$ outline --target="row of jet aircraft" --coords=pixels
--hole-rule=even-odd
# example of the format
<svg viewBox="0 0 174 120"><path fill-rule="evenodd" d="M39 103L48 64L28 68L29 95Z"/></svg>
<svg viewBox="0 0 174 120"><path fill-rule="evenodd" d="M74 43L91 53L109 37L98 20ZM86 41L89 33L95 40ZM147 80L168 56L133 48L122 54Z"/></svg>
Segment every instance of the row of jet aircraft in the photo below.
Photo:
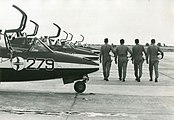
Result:
<svg viewBox="0 0 174 120"><path fill-rule="evenodd" d="M83 35L79 35L83 38L82 39L81 41L76 41L75 43L71 42L73 38L73 36L70 32L69 34L65 31L63 31L66 35L67 36L63 39L60 39L58 38L60 34L61 29L57 24L53 23L58 29L58 31L56 35L54 36L47 36L41 37L41 40L51 48L52 50L66 53L81 57L86 58L93 60L98 60L99 56L98 57L99 51L100 50L90 47L83 47L80 43L84 41L84 37ZM68 34L69 36L70 34L70 38L68 41ZM77 44L79 45L76 45Z"/></svg>
<svg viewBox="0 0 174 120"><path fill-rule="evenodd" d="M25 12L15 5L12 6L21 13L22 17L19 28L6 30L0 35L1 41L4 40L6 46L0 46L0 82L22 82L27 81L46 80L53 79L62 78L64 84L74 83L75 82L74 86L74 90L79 93L85 92L86 87L86 83L89 79L88 74L95 72L99 69L99 64L93 60L97 60L99 56L95 52L99 53L97 49L80 47L71 42L73 37L73 36L70 32L71 38L67 41L68 36L68 32L62 31L67 35L65 39L60 39L58 38L61 33L61 28L57 24L53 23L58 29L57 35L53 36L45 36L41 38L35 37L38 31L39 25L35 22L31 20L29 21L35 24L35 28L33 33L28 35L24 32L23 32L26 26L27 20L27 16ZM81 34L82 38L81 42L85 39Z"/></svg>

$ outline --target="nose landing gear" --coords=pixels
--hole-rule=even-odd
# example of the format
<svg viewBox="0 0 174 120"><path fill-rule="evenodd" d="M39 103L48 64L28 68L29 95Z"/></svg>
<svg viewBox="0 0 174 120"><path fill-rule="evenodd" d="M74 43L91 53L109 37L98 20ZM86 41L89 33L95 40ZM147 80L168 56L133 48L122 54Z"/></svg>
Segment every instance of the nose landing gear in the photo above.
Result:
<svg viewBox="0 0 174 120"><path fill-rule="evenodd" d="M86 75L85 77L84 75L83 81L77 81L74 85L74 90L78 93L83 93L85 91L86 87L86 83L89 79L90 78Z"/></svg>

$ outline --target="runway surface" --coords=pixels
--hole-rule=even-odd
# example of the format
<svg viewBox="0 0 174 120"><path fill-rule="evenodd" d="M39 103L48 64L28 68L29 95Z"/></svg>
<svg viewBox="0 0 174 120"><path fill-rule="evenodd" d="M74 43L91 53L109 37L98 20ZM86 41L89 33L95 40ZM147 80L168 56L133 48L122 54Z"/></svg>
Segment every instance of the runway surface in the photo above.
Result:
<svg viewBox="0 0 174 120"><path fill-rule="evenodd" d="M143 76L140 82L136 82L134 76L133 66L130 60L128 65L126 82L122 82L118 80L117 66L112 62L111 72L110 77L108 82L103 80L102 73L101 64L100 66L100 70L96 72L89 75L90 80L87 84L87 88L85 92L81 94L76 94L73 88L73 84L63 85L62 79L57 79L45 81L26 82L16 83L18 82L8 83L1 83L0 88L0 120L42 120L40 119L49 120L116 120L174 120L174 53L165 53L164 59L160 61L159 68L160 75L158 83L152 82L149 81L148 66L145 62L143 65Z"/></svg>

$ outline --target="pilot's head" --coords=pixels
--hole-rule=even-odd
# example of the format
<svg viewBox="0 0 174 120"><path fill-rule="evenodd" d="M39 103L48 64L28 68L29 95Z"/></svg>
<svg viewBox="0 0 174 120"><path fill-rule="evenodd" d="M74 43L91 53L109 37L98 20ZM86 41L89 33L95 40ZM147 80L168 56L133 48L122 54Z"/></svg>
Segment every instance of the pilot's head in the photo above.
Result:
<svg viewBox="0 0 174 120"><path fill-rule="evenodd" d="M155 44L155 39L152 39L151 42L151 44Z"/></svg>
<svg viewBox="0 0 174 120"><path fill-rule="evenodd" d="M124 44L124 39L121 39L120 42L121 45Z"/></svg>
<svg viewBox="0 0 174 120"><path fill-rule="evenodd" d="M138 44L139 43L139 39L135 39L135 43Z"/></svg>
<svg viewBox="0 0 174 120"><path fill-rule="evenodd" d="M108 43L108 38L105 38L104 41L106 43Z"/></svg>

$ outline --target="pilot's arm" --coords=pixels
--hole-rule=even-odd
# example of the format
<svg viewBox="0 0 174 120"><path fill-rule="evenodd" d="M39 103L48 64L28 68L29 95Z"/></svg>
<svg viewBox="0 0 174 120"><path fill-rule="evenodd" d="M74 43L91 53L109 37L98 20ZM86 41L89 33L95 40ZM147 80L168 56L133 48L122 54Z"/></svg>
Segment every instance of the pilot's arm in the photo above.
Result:
<svg viewBox="0 0 174 120"><path fill-rule="evenodd" d="M147 51L147 58L145 59L147 59L146 63L148 64L149 60L150 51L148 46Z"/></svg>
<svg viewBox="0 0 174 120"><path fill-rule="evenodd" d="M102 46L101 46L99 59L101 64L102 59L101 61L103 53L102 48Z"/></svg>
<svg viewBox="0 0 174 120"><path fill-rule="evenodd" d="M117 64L118 51L116 48L115 52L114 57L115 55L115 64Z"/></svg>

